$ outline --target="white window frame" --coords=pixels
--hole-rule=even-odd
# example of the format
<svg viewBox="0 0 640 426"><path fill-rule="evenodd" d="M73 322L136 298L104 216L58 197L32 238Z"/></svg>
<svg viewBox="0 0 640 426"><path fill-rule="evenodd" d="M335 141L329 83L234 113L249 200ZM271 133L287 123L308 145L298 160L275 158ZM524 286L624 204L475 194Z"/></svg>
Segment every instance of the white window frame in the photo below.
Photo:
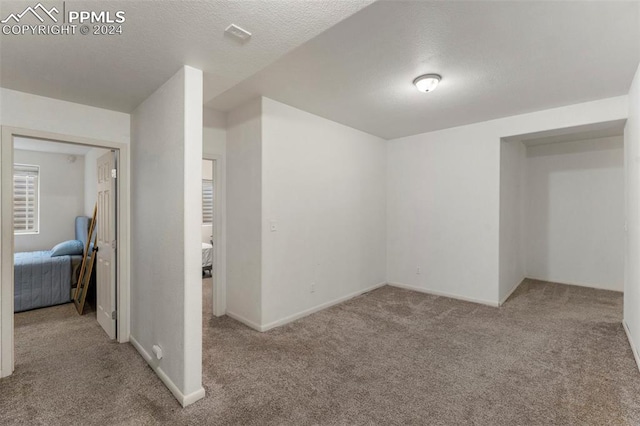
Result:
<svg viewBox="0 0 640 426"><path fill-rule="evenodd" d="M202 223L206 225L212 225L214 220L214 212L215 194L214 181L211 179L202 179ZM207 221L205 219L205 201L204 203L205 195L205 185L210 183L211 187L211 203L210 216L211 220Z"/></svg>
<svg viewBox="0 0 640 426"><path fill-rule="evenodd" d="M14 192L12 199L13 201L13 211L14 217L13 221L14 229L14 235L30 235L39 234L40 214L40 166L38 165L15 163L13 165L13 184L12 188ZM20 169L21 167L25 173L35 173L36 177L35 181L34 202L34 221L33 226L26 229L17 229L15 221L15 185L16 169Z"/></svg>

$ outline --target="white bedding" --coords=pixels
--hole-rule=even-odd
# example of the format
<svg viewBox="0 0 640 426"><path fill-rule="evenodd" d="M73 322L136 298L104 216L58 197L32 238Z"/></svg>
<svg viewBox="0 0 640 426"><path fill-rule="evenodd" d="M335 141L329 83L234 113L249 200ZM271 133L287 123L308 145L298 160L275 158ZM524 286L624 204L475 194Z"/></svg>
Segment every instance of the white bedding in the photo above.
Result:
<svg viewBox="0 0 640 426"><path fill-rule="evenodd" d="M210 266L212 266L213 256L213 246L210 244L202 242L202 267L204 268Z"/></svg>

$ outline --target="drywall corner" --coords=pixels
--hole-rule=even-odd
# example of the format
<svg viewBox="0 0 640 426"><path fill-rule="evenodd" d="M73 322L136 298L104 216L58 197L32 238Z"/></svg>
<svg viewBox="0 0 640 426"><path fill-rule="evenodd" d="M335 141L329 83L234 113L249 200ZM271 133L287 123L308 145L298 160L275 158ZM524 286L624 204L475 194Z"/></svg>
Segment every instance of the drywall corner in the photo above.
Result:
<svg viewBox="0 0 640 426"><path fill-rule="evenodd" d="M267 98L262 98L262 325L267 328L275 327L372 288L386 281L386 140Z"/></svg>
<svg viewBox="0 0 640 426"><path fill-rule="evenodd" d="M257 98L229 112L227 119L226 165L226 225L227 239L226 262L227 311L251 324L262 325L262 154L262 98Z"/></svg>
<svg viewBox="0 0 640 426"><path fill-rule="evenodd" d="M501 305L525 278L523 225L524 219L524 172L526 149L521 141L508 141L500 140L500 198L499 221L499 275L498 298Z"/></svg>
<svg viewBox="0 0 640 426"><path fill-rule="evenodd" d="M639 66L630 89L628 117L624 133L625 181L625 227L627 231L625 253L624 304L624 320L630 343L634 349L634 353L638 352L638 347L633 344L640 342L640 266L638 262L640 255L640 110L640 68Z"/></svg>
<svg viewBox="0 0 640 426"><path fill-rule="evenodd" d="M163 358L157 361L156 370L165 383L172 383L182 395L201 395L201 348L202 342L201 283L199 271L200 247L199 229L201 206L200 190L202 147L202 71L185 66L141 104L131 115L132 142L131 147L131 254L131 339L148 355L155 344L163 349ZM176 396L184 404L185 398ZM175 390L167 384L175 395Z"/></svg>
<svg viewBox="0 0 640 426"><path fill-rule="evenodd" d="M184 212L184 286L184 383L181 391L186 395L182 406L188 401L195 402L194 398L199 395L205 396L202 386L202 309L193 309L193 307L202 307L201 247L202 187L203 118L203 72L185 65L184 70L184 173L183 186L184 200L183 204Z"/></svg>

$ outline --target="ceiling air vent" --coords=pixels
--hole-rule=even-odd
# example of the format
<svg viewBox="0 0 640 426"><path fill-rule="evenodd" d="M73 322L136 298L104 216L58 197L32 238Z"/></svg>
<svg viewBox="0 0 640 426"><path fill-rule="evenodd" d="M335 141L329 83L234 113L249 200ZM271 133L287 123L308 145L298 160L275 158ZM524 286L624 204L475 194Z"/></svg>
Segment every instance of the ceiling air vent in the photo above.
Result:
<svg viewBox="0 0 640 426"><path fill-rule="evenodd" d="M247 41L251 38L252 34L248 31L234 24L230 24L225 30L225 33L243 42Z"/></svg>

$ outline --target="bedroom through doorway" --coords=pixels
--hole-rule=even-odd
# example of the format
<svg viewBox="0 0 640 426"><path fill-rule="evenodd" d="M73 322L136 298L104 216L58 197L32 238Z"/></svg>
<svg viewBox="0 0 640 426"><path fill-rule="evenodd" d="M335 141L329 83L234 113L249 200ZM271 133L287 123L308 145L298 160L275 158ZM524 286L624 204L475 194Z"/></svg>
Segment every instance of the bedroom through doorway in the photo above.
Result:
<svg viewBox="0 0 640 426"><path fill-rule="evenodd" d="M120 150L112 147L102 147L27 136L11 135L11 171L4 167L7 163L3 157L3 194L11 193L11 256L13 260L13 282L11 286L12 342L14 356L10 373L24 366L46 369L46 359L51 358L59 362L59 369L73 375L75 356L65 360L64 354L72 350L84 359L97 358L100 348L118 337L118 263L117 250L119 194L118 185ZM3 276L3 302L8 292ZM3 326L7 317L4 302L2 314ZM3 336L3 363L7 343ZM3 255L3 269L7 262ZM11 179L5 179L9 171Z"/></svg>
<svg viewBox="0 0 640 426"><path fill-rule="evenodd" d="M202 218L201 229L202 263L203 320L205 324L212 316L223 316L226 312L226 294L224 282L225 243L224 238L224 164L220 156L205 154L202 163Z"/></svg>
<svg viewBox="0 0 640 426"><path fill-rule="evenodd" d="M212 276L213 262L213 243L214 221L214 191L213 160L203 159L202 164L202 223L201 228L202 250L202 271L203 277Z"/></svg>
<svg viewBox="0 0 640 426"><path fill-rule="evenodd" d="M201 235L202 254L203 314L203 320L206 321L213 315L214 297L214 265L215 255L214 244L215 224L216 186L214 175L215 160L207 159L202 159L202 212Z"/></svg>

